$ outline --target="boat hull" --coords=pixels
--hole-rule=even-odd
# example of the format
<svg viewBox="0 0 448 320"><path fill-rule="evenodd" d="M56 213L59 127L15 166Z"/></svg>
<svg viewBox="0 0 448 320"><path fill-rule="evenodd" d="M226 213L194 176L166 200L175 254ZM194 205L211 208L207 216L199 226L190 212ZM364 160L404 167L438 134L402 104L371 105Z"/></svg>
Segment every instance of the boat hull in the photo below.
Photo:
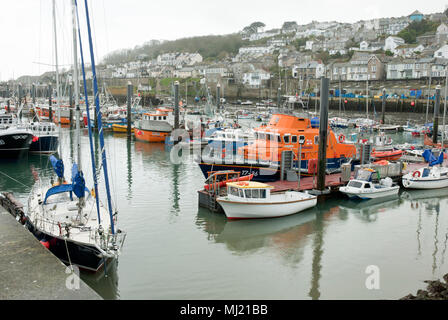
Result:
<svg viewBox="0 0 448 320"><path fill-rule="evenodd" d="M37 141L33 141L30 146L29 151L31 153L36 153L51 154L56 152L58 147L58 136L41 136L43 137L39 137Z"/></svg>
<svg viewBox="0 0 448 320"><path fill-rule="evenodd" d="M253 219L272 218L286 216L298 213L315 206L317 203L317 197L311 197L309 198L289 202L267 203L247 203L224 200L217 200L223 209L228 219Z"/></svg>
<svg viewBox="0 0 448 320"><path fill-rule="evenodd" d="M116 133L127 133L127 125L115 124L113 124L112 127L113 132ZM130 129L133 131L134 129L135 128Z"/></svg>
<svg viewBox="0 0 448 320"><path fill-rule="evenodd" d="M357 191L352 189L354 188L346 187L342 187L338 190L348 196L348 197L353 198L357 198L366 200L369 199L374 199L388 197L393 195L397 195L399 191L399 186L395 186L397 187L388 188L387 190L382 190L380 189L373 192L355 192Z"/></svg>
<svg viewBox="0 0 448 320"><path fill-rule="evenodd" d="M166 138L170 136L170 132L154 131L146 130L135 128L134 133L136 140L141 141L143 141L153 143L164 143L166 139Z"/></svg>
<svg viewBox="0 0 448 320"><path fill-rule="evenodd" d="M70 240L71 239L66 240L58 237L55 237L38 229L28 221L26 225L30 232L40 241L48 241L49 245L49 250L59 259L66 264L70 264L77 265L79 268L95 272L99 270L104 264L105 260L102 256L101 253L95 246L77 243Z"/></svg>
<svg viewBox="0 0 448 320"><path fill-rule="evenodd" d="M29 133L21 132L14 132L8 133L0 134L0 158L18 158L28 153L33 136Z"/></svg>
<svg viewBox="0 0 448 320"><path fill-rule="evenodd" d="M412 189L438 189L448 187L448 177L443 178L439 179L417 179L405 177L404 178L403 176L402 183L405 188Z"/></svg>
<svg viewBox="0 0 448 320"><path fill-rule="evenodd" d="M202 161L199 166L205 178L209 176L208 172L215 171L222 171L231 170L240 172L240 176L253 175L253 181L264 182L280 181L280 164L273 166L257 164L241 163L217 163ZM333 171L340 169L341 159L335 158L327 158L327 170ZM302 168L301 176L311 176L314 174L304 172L308 166L308 160L301 160L301 170ZM298 161L294 161L293 167L297 169Z"/></svg>

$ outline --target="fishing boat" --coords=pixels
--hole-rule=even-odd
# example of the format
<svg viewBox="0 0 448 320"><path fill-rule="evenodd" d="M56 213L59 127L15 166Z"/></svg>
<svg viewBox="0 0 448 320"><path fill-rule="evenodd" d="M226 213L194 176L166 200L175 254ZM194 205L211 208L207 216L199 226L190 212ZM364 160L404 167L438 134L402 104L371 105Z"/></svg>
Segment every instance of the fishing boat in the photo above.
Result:
<svg viewBox="0 0 448 320"><path fill-rule="evenodd" d="M217 201L221 206L228 219L248 219L271 218L285 216L297 213L316 206L317 202L317 197L306 193L294 191L278 192L271 193L273 187L263 183L250 181L248 182L233 182L227 183L227 195L223 197L218 197Z"/></svg>
<svg viewBox="0 0 448 320"><path fill-rule="evenodd" d="M17 158L25 154L29 151L30 145L32 143L33 135L32 131L24 124L19 124L17 119L17 115L13 114L0 114L0 158Z"/></svg>
<svg viewBox="0 0 448 320"><path fill-rule="evenodd" d="M448 167L436 166L437 165L442 165L444 160L444 154L442 151L437 159L430 150L425 150L423 156L428 163L428 166L419 169L408 173L402 177L402 183L405 188L412 189L436 189L448 187Z"/></svg>
<svg viewBox="0 0 448 320"><path fill-rule="evenodd" d="M235 170L240 172L242 176L254 173L254 181L266 182L279 180L282 160L283 151L289 151L293 153L292 167L299 168L302 175L313 175L311 163L316 163L318 156L319 128L311 125L310 119L284 114L274 114L267 125L253 129L254 139L251 143L238 149L238 154L234 155L226 148L225 152L214 149L204 150L203 155L194 159L198 163L205 177L208 178L208 172L213 171ZM341 135L337 137L332 130L328 129L327 164L327 171L334 172L340 170L342 164L347 162L356 157L356 146L345 142L345 137ZM299 136L303 136L305 142L302 146L302 151L300 167L298 163Z"/></svg>
<svg viewBox="0 0 448 320"><path fill-rule="evenodd" d="M363 170L359 170L356 177L353 179L351 179L347 185L339 188L339 191L345 194L350 198L369 199L388 197L393 195L397 195L399 191L400 187L398 185L394 185L392 179L388 177L380 180L380 182L376 183L372 182L372 176L376 171L372 169L365 169Z"/></svg>
<svg viewBox="0 0 448 320"><path fill-rule="evenodd" d="M59 140L59 131L57 127L54 123L44 122L33 122L28 125L33 135L32 143L30 145L29 152L34 153L51 154L57 152Z"/></svg>
<svg viewBox="0 0 448 320"><path fill-rule="evenodd" d="M79 94L75 94L77 146L78 163L73 163L71 183L65 179L63 160L50 155L50 161L57 176L56 182L40 180L35 183L28 199L28 210L26 214L26 226L44 245L64 263L77 266L94 272L106 265L107 261L118 257L125 238L125 233L116 228L117 220L117 212L112 208L101 118L99 116L98 129L101 151L102 163L107 199L107 207L102 204L99 198L98 179L93 150L92 127L88 125L94 187L91 191L86 185L81 165L80 130ZM87 4L85 1L89 37L93 78L93 88L95 97L96 112L101 116L99 104L95 65ZM83 54L79 22L75 15L78 7L75 0L73 0L73 24L77 20L81 57L81 61L87 112L89 110ZM79 80L78 82L76 27L72 28L74 33L74 73L75 93L78 92ZM55 9L55 1L53 0L53 11L54 31L56 34ZM58 73L56 63L56 74Z"/></svg>
<svg viewBox="0 0 448 320"><path fill-rule="evenodd" d="M174 127L174 118L173 109L169 108L157 108L156 112L150 113L144 113L141 120L135 121L134 133L136 140L155 143L164 143L167 137L169 137Z"/></svg>

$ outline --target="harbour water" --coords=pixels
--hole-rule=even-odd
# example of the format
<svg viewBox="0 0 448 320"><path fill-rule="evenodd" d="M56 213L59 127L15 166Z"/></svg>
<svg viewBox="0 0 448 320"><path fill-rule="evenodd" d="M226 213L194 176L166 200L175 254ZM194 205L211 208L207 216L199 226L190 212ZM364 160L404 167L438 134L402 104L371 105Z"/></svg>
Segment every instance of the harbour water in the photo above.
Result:
<svg viewBox="0 0 448 320"><path fill-rule="evenodd" d="M227 221L225 217L198 207L197 191L203 187L204 179L199 167L192 160L176 165L171 162L169 151L164 145L130 141L125 136L107 133L106 140L114 202L119 209L119 227L128 233L118 264L107 266L107 278L102 271L97 274L81 273L82 279L105 299L398 299L423 287L423 280L440 278L448 272L448 261L445 261L448 242L448 189L425 191L401 191L399 197L375 202L357 202L346 199L341 195L321 202L314 209L288 217L253 221ZM25 204L36 175L48 177L54 174L47 156L29 156L21 161L0 163L0 189L11 192ZM68 178L72 158L76 158L73 148L75 136L67 128L62 132L62 153ZM88 135L84 129L81 139L83 166L88 186L92 187L91 170ZM368 289L367 283L372 267L379 271L379 289ZM395 142L409 141L402 132L391 136Z"/></svg>

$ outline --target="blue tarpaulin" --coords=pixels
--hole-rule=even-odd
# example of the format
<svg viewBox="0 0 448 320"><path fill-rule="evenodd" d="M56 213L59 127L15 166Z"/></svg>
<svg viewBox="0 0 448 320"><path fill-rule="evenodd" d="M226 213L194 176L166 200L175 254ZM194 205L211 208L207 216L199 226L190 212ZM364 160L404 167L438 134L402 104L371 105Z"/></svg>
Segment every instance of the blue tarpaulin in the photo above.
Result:
<svg viewBox="0 0 448 320"><path fill-rule="evenodd" d="M64 165L62 159L57 159L54 155L50 156L50 161L52 165L55 172L59 178L63 178L64 176Z"/></svg>
<svg viewBox="0 0 448 320"><path fill-rule="evenodd" d="M423 153L422 155L425 160L425 161L429 163L429 166L432 166L443 163L444 158L443 160L444 153L442 151L437 159L431 151L432 150L426 149Z"/></svg>
<svg viewBox="0 0 448 320"><path fill-rule="evenodd" d="M85 185L85 181L82 173L78 169L78 165L74 162L72 169L72 189L75 194L78 198L84 197Z"/></svg>

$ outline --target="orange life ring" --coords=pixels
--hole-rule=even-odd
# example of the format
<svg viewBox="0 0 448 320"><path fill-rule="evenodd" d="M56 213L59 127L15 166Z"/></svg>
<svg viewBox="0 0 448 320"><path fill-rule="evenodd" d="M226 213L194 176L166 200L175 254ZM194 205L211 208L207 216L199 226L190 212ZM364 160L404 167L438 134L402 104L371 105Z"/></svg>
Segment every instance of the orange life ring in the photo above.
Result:
<svg viewBox="0 0 448 320"><path fill-rule="evenodd" d="M345 135L341 134L338 136L338 139L339 143L344 143L345 141Z"/></svg>
<svg viewBox="0 0 448 320"><path fill-rule="evenodd" d="M415 171L413 174L414 179L416 177L420 177L421 175L420 171Z"/></svg>

